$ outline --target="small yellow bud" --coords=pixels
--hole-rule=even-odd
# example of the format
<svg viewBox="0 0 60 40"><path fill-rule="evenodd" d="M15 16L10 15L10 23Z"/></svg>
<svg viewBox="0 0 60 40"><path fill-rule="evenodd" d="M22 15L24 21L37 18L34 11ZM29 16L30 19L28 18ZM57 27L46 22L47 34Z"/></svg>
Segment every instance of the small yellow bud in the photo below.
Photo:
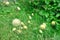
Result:
<svg viewBox="0 0 60 40"><path fill-rule="evenodd" d="M33 16L34 16L33 12L32 15Z"/></svg>
<svg viewBox="0 0 60 40"><path fill-rule="evenodd" d="M45 29L46 28L46 24L44 23L41 25L40 26L41 29Z"/></svg>
<svg viewBox="0 0 60 40"><path fill-rule="evenodd" d="M12 31L15 31L16 29L17 28L13 28Z"/></svg>
<svg viewBox="0 0 60 40"><path fill-rule="evenodd" d="M39 30L40 33L43 33L42 30Z"/></svg>
<svg viewBox="0 0 60 40"><path fill-rule="evenodd" d="M52 21L51 24L54 25L57 23L54 21Z"/></svg>
<svg viewBox="0 0 60 40"><path fill-rule="evenodd" d="M27 26L23 26L25 30L26 28L27 30Z"/></svg>

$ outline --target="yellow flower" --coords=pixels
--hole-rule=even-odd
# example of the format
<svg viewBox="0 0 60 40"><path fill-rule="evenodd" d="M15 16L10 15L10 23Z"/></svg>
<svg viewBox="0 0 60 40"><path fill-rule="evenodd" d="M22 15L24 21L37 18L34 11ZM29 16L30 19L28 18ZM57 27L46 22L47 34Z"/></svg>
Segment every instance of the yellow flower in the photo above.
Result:
<svg viewBox="0 0 60 40"><path fill-rule="evenodd" d="M27 26L24 25L23 28L26 29L27 29Z"/></svg>
<svg viewBox="0 0 60 40"><path fill-rule="evenodd" d="M45 29L46 27L46 23L44 23L40 25L40 27L41 29Z"/></svg>
<svg viewBox="0 0 60 40"><path fill-rule="evenodd" d="M54 21L52 21L51 24L54 25L57 23Z"/></svg>

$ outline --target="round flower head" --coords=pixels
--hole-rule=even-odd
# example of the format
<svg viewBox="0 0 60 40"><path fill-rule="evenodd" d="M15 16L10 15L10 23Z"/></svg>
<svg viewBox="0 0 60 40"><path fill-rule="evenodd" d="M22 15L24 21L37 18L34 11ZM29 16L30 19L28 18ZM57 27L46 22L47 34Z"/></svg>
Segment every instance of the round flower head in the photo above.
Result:
<svg viewBox="0 0 60 40"><path fill-rule="evenodd" d="M13 26L19 26L20 24L20 20L18 19L14 19L12 22Z"/></svg>
<svg viewBox="0 0 60 40"><path fill-rule="evenodd" d="M13 28L12 31L15 31L16 29L17 28Z"/></svg>
<svg viewBox="0 0 60 40"><path fill-rule="evenodd" d="M46 24L44 23L40 25L41 30L42 29L45 29L46 28Z"/></svg>
<svg viewBox="0 0 60 40"><path fill-rule="evenodd" d="M24 29L27 29L27 26L24 25L24 27L23 25Z"/></svg>

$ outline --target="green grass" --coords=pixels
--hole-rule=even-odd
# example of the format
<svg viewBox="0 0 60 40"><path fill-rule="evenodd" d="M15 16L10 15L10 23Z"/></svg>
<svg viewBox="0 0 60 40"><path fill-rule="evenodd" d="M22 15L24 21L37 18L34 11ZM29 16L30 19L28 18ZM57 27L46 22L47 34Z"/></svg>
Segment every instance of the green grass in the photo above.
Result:
<svg viewBox="0 0 60 40"><path fill-rule="evenodd" d="M21 1L17 1L16 3L13 3L13 1L11 2L10 0L10 4L7 6L1 2L0 5L0 40L60 40L59 38L60 36L60 26L59 28L60 24L57 24L56 26L57 28L56 29L52 28L50 18L47 17L47 21L45 17L42 18L38 13L38 12L39 11L39 12L43 10L38 10L36 8L37 11L33 11L34 10L36 9L30 9L31 8L33 8L27 5L29 4L25 4L25 3ZM13 26L12 23L13 18L14 19L17 18L21 20L21 21L25 23L26 26L27 24L28 29L24 30L25 29L22 29L22 33L18 33L11 30L16 26ZM42 33L40 33L39 30L40 28L39 27L42 23L46 23L47 25L45 30L41 30L44 32ZM31 20L29 18L29 14L31 17L32 12L32 10L34 13L34 17L33 15ZM21 9L20 11L19 11L15 8L19 6ZM31 22L29 25L28 21L29 19ZM17 26L19 27L15 27L18 29L22 26ZM48 15L49 12L46 13ZM42 15L41 12L40 14ZM42 12L44 13L46 12ZM27 2L27 1L26 0L26 2ZM53 17L54 17L54 16L53 15ZM55 18L55 20L56 20L56 19Z"/></svg>

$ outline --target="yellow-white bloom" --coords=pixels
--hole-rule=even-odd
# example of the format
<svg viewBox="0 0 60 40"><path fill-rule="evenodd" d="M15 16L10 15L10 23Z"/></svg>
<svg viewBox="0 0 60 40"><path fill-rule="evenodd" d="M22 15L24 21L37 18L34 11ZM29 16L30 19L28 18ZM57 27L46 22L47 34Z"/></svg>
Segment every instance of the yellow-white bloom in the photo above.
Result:
<svg viewBox="0 0 60 40"><path fill-rule="evenodd" d="M27 30L27 26L23 26L25 30L26 28Z"/></svg>
<svg viewBox="0 0 60 40"><path fill-rule="evenodd" d="M54 21L52 21L51 24L54 25L57 23Z"/></svg>
<svg viewBox="0 0 60 40"><path fill-rule="evenodd" d="M42 29L45 29L46 28L46 24L44 23L40 25L41 30Z"/></svg>
<svg viewBox="0 0 60 40"><path fill-rule="evenodd" d="M13 26L19 26L21 22L20 21L19 19L14 19L12 22Z"/></svg>

